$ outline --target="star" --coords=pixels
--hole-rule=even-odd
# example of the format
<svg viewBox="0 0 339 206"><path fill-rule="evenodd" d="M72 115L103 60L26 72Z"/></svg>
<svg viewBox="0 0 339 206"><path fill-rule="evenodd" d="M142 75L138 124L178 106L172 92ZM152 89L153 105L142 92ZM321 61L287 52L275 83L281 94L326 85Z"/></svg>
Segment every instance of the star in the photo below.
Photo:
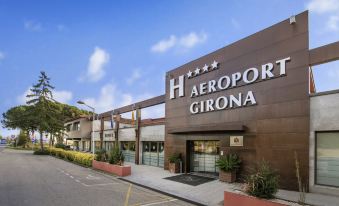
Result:
<svg viewBox="0 0 339 206"><path fill-rule="evenodd" d="M212 69L216 69L217 68L219 63L218 62L214 60L215 61L211 64L212 68Z"/></svg>
<svg viewBox="0 0 339 206"><path fill-rule="evenodd" d="M199 75L200 71L201 70L197 67L194 72L195 72L195 75Z"/></svg>
<svg viewBox="0 0 339 206"><path fill-rule="evenodd" d="M192 72L189 70L188 74L187 72L187 77L190 78L192 77Z"/></svg>
<svg viewBox="0 0 339 206"><path fill-rule="evenodd" d="M208 72L208 69L209 67L206 63L202 69L203 69L203 72Z"/></svg>

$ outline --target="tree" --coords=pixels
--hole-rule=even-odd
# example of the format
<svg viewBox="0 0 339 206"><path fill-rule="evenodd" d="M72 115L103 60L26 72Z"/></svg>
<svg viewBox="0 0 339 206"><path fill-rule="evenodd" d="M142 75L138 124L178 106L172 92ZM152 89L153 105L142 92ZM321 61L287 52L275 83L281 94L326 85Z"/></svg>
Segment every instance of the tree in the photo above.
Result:
<svg viewBox="0 0 339 206"><path fill-rule="evenodd" d="M37 84L33 85L33 86L30 90L31 94L27 95L28 100L27 103L28 105L32 105L34 109L33 110L34 116L33 114L34 121L40 134L40 145L42 151L43 149L43 133L51 131L52 126L57 120L57 113L52 106L51 102L53 99L52 91L54 88L50 83L50 78L46 74L46 73L42 71Z"/></svg>
<svg viewBox="0 0 339 206"><path fill-rule="evenodd" d="M25 146L29 139L27 134L22 130L21 130L17 138L18 139L17 146L21 146L25 147Z"/></svg>
<svg viewBox="0 0 339 206"><path fill-rule="evenodd" d="M58 143L63 143L63 137L65 128L64 123L71 119L90 114L91 113L85 110L81 110L74 106L60 103L53 99L52 91L54 87L50 85L50 79L45 72L41 72L38 83L32 86L31 94L27 95L28 100L26 105L21 105L11 108L5 113L3 113L3 119L1 122L4 127L12 129L19 129L27 133L32 132L39 131L40 135L40 146L43 151L43 140L42 142L43 133L49 133L51 138L51 142L54 146L54 138L56 138Z"/></svg>

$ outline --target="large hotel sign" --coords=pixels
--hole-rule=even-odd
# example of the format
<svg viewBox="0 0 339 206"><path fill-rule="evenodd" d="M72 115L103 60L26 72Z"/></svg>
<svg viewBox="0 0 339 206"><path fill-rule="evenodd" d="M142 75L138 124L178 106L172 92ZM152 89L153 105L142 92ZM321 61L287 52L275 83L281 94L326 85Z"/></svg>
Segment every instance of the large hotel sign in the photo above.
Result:
<svg viewBox="0 0 339 206"><path fill-rule="evenodd" d="M252 67L247 69L243 72L236 72L229 75L221 76L220 78L202 82L198 84L194 84L190 90L190 97L194 98L237 87L278 77L285 76L286 74L286 65L291 59L289 56L275 61L274 63L271 62L261 65L261 68ZM189 109L191 114L195 114L214 111L217 110L222 110L230 108L243 107L257 104L255 96L253 92L250 90L245 93L232 94L228 96L222 95L214 99L212 98L207 98L202 101L194 101L190 104ZM202 69L196 68L192 73L191 69L186 75L179 76L176 83L176 79L170 79L170 99L176 99L175 91L178 90L178 97L185 97L185 79L189 80L195 77L206 73L218 69L219 64L216 60L210 65L205 64ZM276 68L279 72L273 72ZM240 85L240 82L245 83Z"/></svg>

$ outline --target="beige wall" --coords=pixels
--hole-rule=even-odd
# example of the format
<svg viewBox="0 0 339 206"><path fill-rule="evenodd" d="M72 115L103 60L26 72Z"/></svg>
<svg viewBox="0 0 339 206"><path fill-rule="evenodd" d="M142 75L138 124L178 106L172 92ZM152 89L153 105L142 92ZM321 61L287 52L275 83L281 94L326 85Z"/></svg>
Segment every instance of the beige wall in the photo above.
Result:
<svg viewBox="0 0 339 206"><path fill-rule="evenodd" d="M90 135L92 128L91 128L92 126L91 121L90 121L86 118L82 118L80 119L79 119L66 123L65 126L69 124L73 125L71 126L71 130L72 128L74 123L79 122L80 122L80 130L78 131L71 131L65 133L68 134L64 137L71 138L89 138L91 137L91 133Z"/></svg>
<svg viewBox="0 0 339 206"><path fill-rule="evenodd" d="M339 188L316 185L315 184L315 133L317 131L330 131L334 130L339 131L339 90L335 90L337 91L332 91L318 94L310 98L310 135L309 158L309 172L310 176L309 180L310 190L312 192L326 193L328 194L339 195Z"/></svg>

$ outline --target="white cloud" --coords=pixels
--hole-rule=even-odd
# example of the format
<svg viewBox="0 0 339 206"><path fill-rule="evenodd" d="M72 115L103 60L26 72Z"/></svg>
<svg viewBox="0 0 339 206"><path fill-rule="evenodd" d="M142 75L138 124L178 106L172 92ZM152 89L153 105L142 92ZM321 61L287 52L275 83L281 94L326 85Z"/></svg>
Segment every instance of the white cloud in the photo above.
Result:
<svg viewBox="0 0 339 206"><path fill-rule="evenodd" d="M4 59L5 58L5 54L4 53L0 51L0 61Z"/></svg>
<svg viewBox="0 0 339 206"><path fill-rule="evenodd" d="M92 97L84 98L84 102L89 105L94 107L96 110L96 112L100 113L112 110L112 109L117 108L124 106L129 105L136 102L153 97L154 96L146 93L139 95L133 95L130 93L124 93L119 89L118 89L116 85L111 83L108 83L103 86L100 90L99 96L97 97Z"/></svg>
<svg viewBox="0 0 339 206"><path fill-rule="evenodd" d="M306 8L312 12L314 12L320 14L326 13L329 12L335 12L339 10L339 0L311 0L311 1L307 3Z"/></svg>
<svg viewBox="0 0 339 206"><path fill-rule="evenodd" d="M39 32L37 31L42 31L42 24L38 22L30 20L26 21L24 23L24 28L30 31Z"/></svg>
<svg viewBox="0 0 339 206"><path fill-rule="evenodd" d="M198 34L194 32L192 32L188 34L182 37L181 37L180 41L180 45L186 48L191 48L200 43L202 43L206 41L207 37L206 33L202 32L203 33Z"/></svg>
<svg viewBox="0 0 339 206"><path fill-rule="evenodd" d="M339 29L339 14L338 16L334 15L332 16L330 16L328 21L327 21L326 25L329 30L336 31Z"/></svg>
<svg viewBox="0 0 339 206"><path fill-rule="evenodd" d="M54 99L59 102L64 103L68 103L72 100L73 96L72 92L64 90L58 91L59 90L55 90L54 92L53 90L53 99ZM26 95L31 94L30 88L28 88L24 93L18 96L17 95L17 100L18 104L26 104L26 102L30 99L26 97L28 96Z"/></svg>
<svg viewBox="0 0 339 206"><path fill-rule="evenodd" d="M155 53L163 53L171 49L172 48L176 48L180 50L186 50L192 48L198 44L205 42L207 38L207 34L204 32L197 33L195 32L191 32L187 34L180 37L174 36L176 35L171 35L168 39L164 39L155 44L151 47L151 51Z"/></svg>
<svg viewBox="0 0 339 206"><path fill-rule="evenodd" d="M152 52L161 53L165 52L171 48L174 47L177 42L177 39L175 35L171 35L168 39L165 39L161 40L157 43L151 47L151 50Z"/></svg>
<svg viewBox="0 0 339 206"><path fill-rule="evenodd" d="M132 74L126 79L126 83L129 85L131 85L137 80L141 78L141 75L139 70L137 69L138 70L133 70Z"/></svg>
<svg viewBox="0 0 339 206"><path fill-rule="evenodd" d="M68 103L72 100L73 96L72 92L64 90L60 91L56 90L53 93L53 98L57 101L63 103Z"/></svg>
<svg viewBox="0 0 339 206"><path fill-rule="evenodd" d="M87 70L87 74L85 79L87 79L92 82L95 82L99 80L104 77L105 73L104 69L105 65L109 62L110 56L106 51L98 47L96 47L91 55L89 59L89 62Z"/></svg>

